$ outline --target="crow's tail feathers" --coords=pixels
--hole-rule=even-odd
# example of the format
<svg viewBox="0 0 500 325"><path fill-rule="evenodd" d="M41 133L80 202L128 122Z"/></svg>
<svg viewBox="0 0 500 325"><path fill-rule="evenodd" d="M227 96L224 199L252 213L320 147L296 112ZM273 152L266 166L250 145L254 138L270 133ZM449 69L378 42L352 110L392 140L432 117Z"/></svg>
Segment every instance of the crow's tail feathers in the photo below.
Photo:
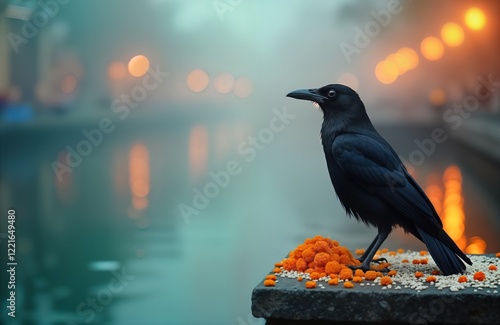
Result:
<svg viewBox="0 0 500 325"><path fill-rule="evenodd" d="M462 260L466 262L467 264L472 265L472 263L468 257L464 254L447 234L442 229L438 237L431 235L421 229L417 229L423 241L427 247L430 253L437 265L444 275L457 274L462 273L466 268Z"/></svg>

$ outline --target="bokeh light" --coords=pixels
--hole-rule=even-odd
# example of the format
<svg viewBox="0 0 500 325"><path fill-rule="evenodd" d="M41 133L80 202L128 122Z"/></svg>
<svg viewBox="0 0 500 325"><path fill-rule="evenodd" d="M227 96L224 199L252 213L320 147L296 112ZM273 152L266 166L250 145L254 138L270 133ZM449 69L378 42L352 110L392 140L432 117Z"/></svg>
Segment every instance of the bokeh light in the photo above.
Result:
<svg viewBox="0 0 500 325"><path fill-rule="evenodd" d="M437 106L441 106L445 104L446 100L446 95L445 91L441 88L434 88L429 94L429 100L432 105Z"/></svg>
<svg viewBox="0 0 500 325"><path fill-rule="evenodd" d="M450 22L443 25L443 26L441 30L441 37L443 41L443 42L449 46L454 47L458 46L462 44L464 39L464 32L461 26L455 23Z"/></svg>
<svg viewBox="0 0 500 325"><path fill-rule="evenodd" d="M412 49L407 47L403 47L396 53L397 57L398 65L406 69L406 70L410 70L416 68L419 62L419 58L417 53L416 51Z"/></svg>
<svg viewBox="0 0 500 325"><path fill-rule="evenodd" d="M221 93L222 94L226 94L232 91L235 83L234 79L232 75L228 73L220 73L215 77L214 82L214 86L217 92Z"/></svg>
<svg viewBox="0 0 500 325"><path fill-rule="evenodd" d="M197 69L192 71L188 74L186 82L189 89L194 92L200 92L204 90L205 90L208 85L209 81L209 77L207 73L201 69Z"/></svg>
<svg viewBox="0 0 500 325"><path fill-rule="evenodd" d="M470 244L466 247L465 252L468 254L484 254L486 250L487 246L487 244L485 240L478 236L476 236L469 238L469 240Z"/></svg>
<svg viewBox="0 0 500 325"><path fill-rule="evenodd" d="M357 91L359 86L359 84L358 80L355 75L354 75L350 73L342 73L344 74L340 75L337 82L340 84L343 84L348 86Z"/></svg>
<svg viewBox="0 0 500 325"><path fill-rule="evenodd" d="M119 80L123 79L126 75L127 69L126 65L122 62L118 61L114 61L109 64L108 69L108 77L113 80Z"/></svg>
<svg viewBox="0 0 500 325"><path fill-rule="evenodd" d="M479 30L483 28L485 26L486 22L486 16L482 10L476 7L474 7L467 10L464 17L466 25L471 29L474 30Z"/></svg>
<svg viewBox="0 0 500 325"><path fill-rule="evenodd" d="M61 82L61 89L63 93L69 94L75 91L77 85L77 81L74 75L68 75L64 77Z"/></svg>
<svg viewBox="0 0 500 325"><path fill-rule="evenodd" d="M245 98L249 96L253 91L253 84L251 80L247 78L243 77L241 77L236 80L234 84L234 88L233 91L235 95L241 98Z"/></svg>
<svg viewBox="0 0 500 325"><path fill-rule="evenodd" d="M135 77L140 77L144 75L148 71L149 67L149 61L147 57L143 55L138 55L134 57L129 61L128 65L128 69L130 74Z"/></svg>
<svg viewBox="0 0 500 325"><path fill-rule="evenodd" d="M398 76L398 69L396 65L392 62L387 60L382 60L384 61L379 62L376 67L375 70L375 74L377 78L381 83L386 84L390 84L394 82L397 78Z"/></svg>
<svg viewBox="0 0 500 325"><path fill-rule="evenodd" d="M423 56L427 59L431 61L434 61L440 59L443 55L444 51L444 47L442 43L438 38L431 36L429 36L424 39L421 43L420 48Z"/></svg>

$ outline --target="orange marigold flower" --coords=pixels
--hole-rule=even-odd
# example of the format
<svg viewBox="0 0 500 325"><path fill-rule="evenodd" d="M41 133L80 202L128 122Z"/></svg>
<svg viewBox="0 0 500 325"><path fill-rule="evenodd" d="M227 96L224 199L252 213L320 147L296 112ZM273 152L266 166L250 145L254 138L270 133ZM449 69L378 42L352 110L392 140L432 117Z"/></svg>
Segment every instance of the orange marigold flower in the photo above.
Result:
<svg viewBox="0 0 500 325"><path fill-rule="evenodd" d="M400 262L405 263L409 263L409 260L408 259L404 259Z"/></svg>
<svg viewBox="0 0 500 325"><path fill-rule="evenodd" d="M392 279L388 276L383 276L382 278L381 276L380 283L381 285L386 286L390 284L392 284Z"/></svg>
<svg viewBox="0 0 500 325"><path fill-rule="evenodd" d="M321 252L329 252L330 250L330 248L327 242L323 240L320 240L316 242L313 247L313 250L318 253Z"/></svg>
<svg viewBox="0 0 500 325"><path fill-rule="evenodd" d="M488 269L489 267L489 270L493 271L497 270L497 267L496 266L492 264L493 265L489 265Z"/></svg>
<svg viewBox="0 0 500 325"><path fill-rule="evenodd" d="M330 261L332 262L328 262L325 266L325 272L328 274L339 274L342 268L338 262L336 261Z"/></svg>
<svg viewBox="0 0 500 325"><path fill-rule="evenodd" d="M381 253L385 253L389 252L389 249L387 248L382 248L381 251Z"/></svg>
<svg viewBox="0 0 500 325"><path fill-rule="evenodd" d="M316 286L316 282L314 281L308 281L305 283L305 287L308 288L315 288Z"/></svg>
<svg viewBox="0 0 500 325"><path fill-rule="evenodd" d="M312 262L314 259L315 255L315 251L311 248L306 248L302 253L302 258L308 263Z"/></svg>
<svg viewBox="0 0 500 325"><path fill-rule="evenodd" d="M344 268L340 271L339 278L342 280L348 280L352 279L353 273L354 272L350 269L348 268Z"/></svg>
<svg viewBox="0 0 500 325"><path fill-rule="evenodd" d="M304 277L300 276L296 279L300 282L304 279L302 278Z"/></svg>
<svg viewBox="0 0 500 325"><path fill-rule="evenodd" d="M498 258L500 258L500 252L498 252L498 254L497 252L495 256Z"/></svg>
<svg viewBox="0 0 500 325"><path fill-rule="evenodd" d="M381 272L377 271L376 272L377 277L383 277L383 274Z"/></svg>
<svg viewBox="0 0 500 325"><path fill-rule="evenodd" d="M283 261L283 268L286 270L293 270L296 266L296 259L292 257L289 257L289 258Z"/></svg>
<svg viewBox="0 0 500 325"><path fill-rule="evenodd" d="M276 282L274 280L268 279L264 281L264 285L267 286L275 286L276 284Z"/></svg>
<svg viewBox="0 0 500 325"><path fill-rule="evenodd" d="M280 273L283 271L279 268L274 268L273 271L273 273Z"/></svg>
<svg viewBox="0 0 500 325"><path fill-rule="evenodd" d="M352 280L353 282L360 283L364 280L363 279L361 276L354 276Z"/></svg>
<svg viewBox="0 0 500 325"><path fill-rule="evenodd" d="M364 275L364 274L363 270L359 269L356 269L354 273L354 277L355 276L363 277Z"/></svg>
<svg viewBox="0 0 500 325"><path fill-rule="evenodd" d="M310 277L312 280L316 280L320 278L320 273L316 272L312 272L310 275Z"/></svg>
<svg viewBox="0 0 500 325"><path fill-rule="evenodd" d="M340 258L340 263L346 265L350 265L351 263L351 258L350 260L349 256L345 255L341 255Z"/></svg>
<svg viewBox="0 0 500 325"><path fill-rule="evenodd" d="M388 276L395 276L397 273L397 271L395 270L391 270L388 272Z"/></svg>
<svg viewBox="0 0 500 325"><path fill-rule="evenodd" d="M324 267L327 263L331 261L331 257L328 253L322 252L319 253L318 252L314 258L314 262L316 263L316 266ZM318 244L319 242L315 243Z"/></svg>
<svg viewBox="0 0 500 325"><path fill-rule="evenodd" d="M365 252L365 250L363 249L356 249L355 252L356 255L363 255Z"/></svg>
<svg viewBox="0 0 500 325"><path fill-rule="evenodd" d="M320 274L320 278L326 277L327 276L325 272L321 272Z"/></svg>
<svg viewBox="0 0 500 325"><path fill-rule="evenodd" d="M420 264L420 260L416 259L415 259L411 261L413 262L411 263L416 264Z"/></svg>
<svg viewBox="0 0 500 325"><path fill-rule="evenodd" d="M377 275L377 272L376 272L372 270L369 270L364 273L364 276L367 281L368 280L372 280L376 279Z"/></svg>
<svg viewBox="0 0 500 325"><path fill-rule="evenodd" d="M431 282L436 282L437 278L436 280L436 277L431 275L432 276L429 276L426 278L426 282L430 283Z"/></svg>
<svg viewBox="0 0 500 325"><path fill-rule="evenodd" d="M389 254L389 256L396 256L397 252L396 254L396 251L390 251Z"/></svg>
<svg viewBox="0 0 500 325"><path fill-rule="evenodd" d="M308 263L308 268L313 268L313 270L316 266L317 265L313 262L309 262L311 263Z"/></svg>
<svg viewBox="0 0 500 325"><path fill-rule="evenodd" d="M473 277L474 280L483 281L486 277L485 273L480 271L478 272L476 272Z"/></svg>
<svg viewBox="0 0 500 325"><path fill-rule="evenodd" d="M329 275L331 279L338 278L338 274L331 274Z"/></svg>
<svg viewBox="0 0 500 325"><path fill-rule="evenodd" d="M313 268L309 268L307 269L306 269L305 273L309 273L309 274L315 271Z"/></svg>
<svg viewBox="0 0 500 325"><path fill-rule="evenodd" d="M337 278L333 278L329 280L328 283L330 285L337 285L339 281L339 279Z"/></svg>
<svg viewBox="0 0 500 325"><path fill-rule="evenodd" d="M415 272L415 274L416 278L420 278L424 276L423 272L419 271Z"/></svg>
<svg viewBox="0 0 500 325"><path fill-rule="evenodd" d="M275 262L275 267L282 267L283 265L283 263L281 262L277 262L276 264Z"/></svg>
<svg viewBox="0 0 500 325"><path fill-rule="evenodd" d="M354 288L354 284L348 281L346 282L344 282L343 286L346 288Z"/></svg>
<svg viewBox="0 0 500 325"><path fill-rule="evenodd" d="M467 282L468 280L469 279L465 276L463 275L459 277L458 280L459 283Z"/></svg>
<svg viewBox="0 0 500 325"><path fill-rule="evenodd" d="M421 255L419 256L424 256L428 254L428 252L423 250L422 251L421 250L419 254Z"/></svg>
<svg viewBox="0 0 500 325"><path fill-rule="evenodd" d="M440 273L440 271L436 269L432 271L431 274L432 275L439 275Z"/></svg>
<svg viewBox="0 0 500 325"><path fill-rule="evenodd" d="M304 242L304 244L308 245L310 244L314 244L313 239L311 238L306 238Z"/></svg>
<svg viewBox="0 0 500 325"><path fill-rule="evenodd" d="M268 275L264 278L267 279L274 280L274 281L278 278L274 275Z"/></svg>
<svg viewBox="0 0 500 325"><path fill-rule="evenodd" d="M316 267L314 271L320 273L320 274L325 272L325 271L324 267Z"/></svg>
<svg viewBox="0 0 500 325"><path fill-rule="evenodd" d="M428 264L428 259L426 258L427 259L422 259L420 260L420 264Z"/></svg>
<svg viewBox="0 0 500 325"><path fill-rule="evenodd" d="M339 246L339 245L338 241L334 240L331 241L331 242L333 246Z"/></svg>
<svg viewBox="0 0 500 325"><path fill-rule="evenodd" d="M397 251L397 253L401 254L405 252L405 250L401 248L398 248Z"/></svg>
<svg viewBox="0 0 500 325"><path fill-rule="evenodd" d="M296 269L299 271L305 271L307 268L307 264L303 258L299 258L296 263Z"/></svg>
<svg viewBox="0 0 500 325"><path fill-rule="evenodd" d="M335 261L340 263L340 255L336 253L332 253L334 254L331 254L331 261Z"/></svg>

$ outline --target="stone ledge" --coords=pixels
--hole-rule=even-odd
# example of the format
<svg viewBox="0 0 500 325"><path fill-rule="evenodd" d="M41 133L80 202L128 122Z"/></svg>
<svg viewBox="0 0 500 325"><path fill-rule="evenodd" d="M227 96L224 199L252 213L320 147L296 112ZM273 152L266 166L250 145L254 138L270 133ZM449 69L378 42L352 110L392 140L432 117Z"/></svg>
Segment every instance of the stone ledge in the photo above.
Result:
<svg viewBox="0 0 500 325"><path fill-rule="evenodd" d="M267 318L267 324L307 324L358 323L427 324L431 323L446 324L500 324L500 293L493 293L493 289L480 289L474 292L474 288L470 287L459 291L451 291L447 289L439 290L433 286L419 292L409 288L403 288L399 290L386 290L379 286L364 285L349 289L344 288L342 284L331 286L325 283L325 288L306 289L303 282L299 282L295 279L284 278L278 277L278 282L275 287L265 287L262 282L252 291L252 312L255 317Z"/></svg>

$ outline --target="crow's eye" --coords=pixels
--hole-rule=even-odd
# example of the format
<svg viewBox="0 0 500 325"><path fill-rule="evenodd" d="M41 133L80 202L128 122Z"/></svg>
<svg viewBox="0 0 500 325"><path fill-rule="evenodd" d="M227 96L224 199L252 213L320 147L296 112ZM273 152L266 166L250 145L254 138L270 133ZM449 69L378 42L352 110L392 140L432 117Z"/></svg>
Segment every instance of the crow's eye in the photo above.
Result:
<svg viewBox="0 0 500 325"><path fill-rule="evenodd" d="M332 89L333 90L329 90L328 95L328 97L332 97L331 98L335 97L336 93L336 91Z"/></svg>

